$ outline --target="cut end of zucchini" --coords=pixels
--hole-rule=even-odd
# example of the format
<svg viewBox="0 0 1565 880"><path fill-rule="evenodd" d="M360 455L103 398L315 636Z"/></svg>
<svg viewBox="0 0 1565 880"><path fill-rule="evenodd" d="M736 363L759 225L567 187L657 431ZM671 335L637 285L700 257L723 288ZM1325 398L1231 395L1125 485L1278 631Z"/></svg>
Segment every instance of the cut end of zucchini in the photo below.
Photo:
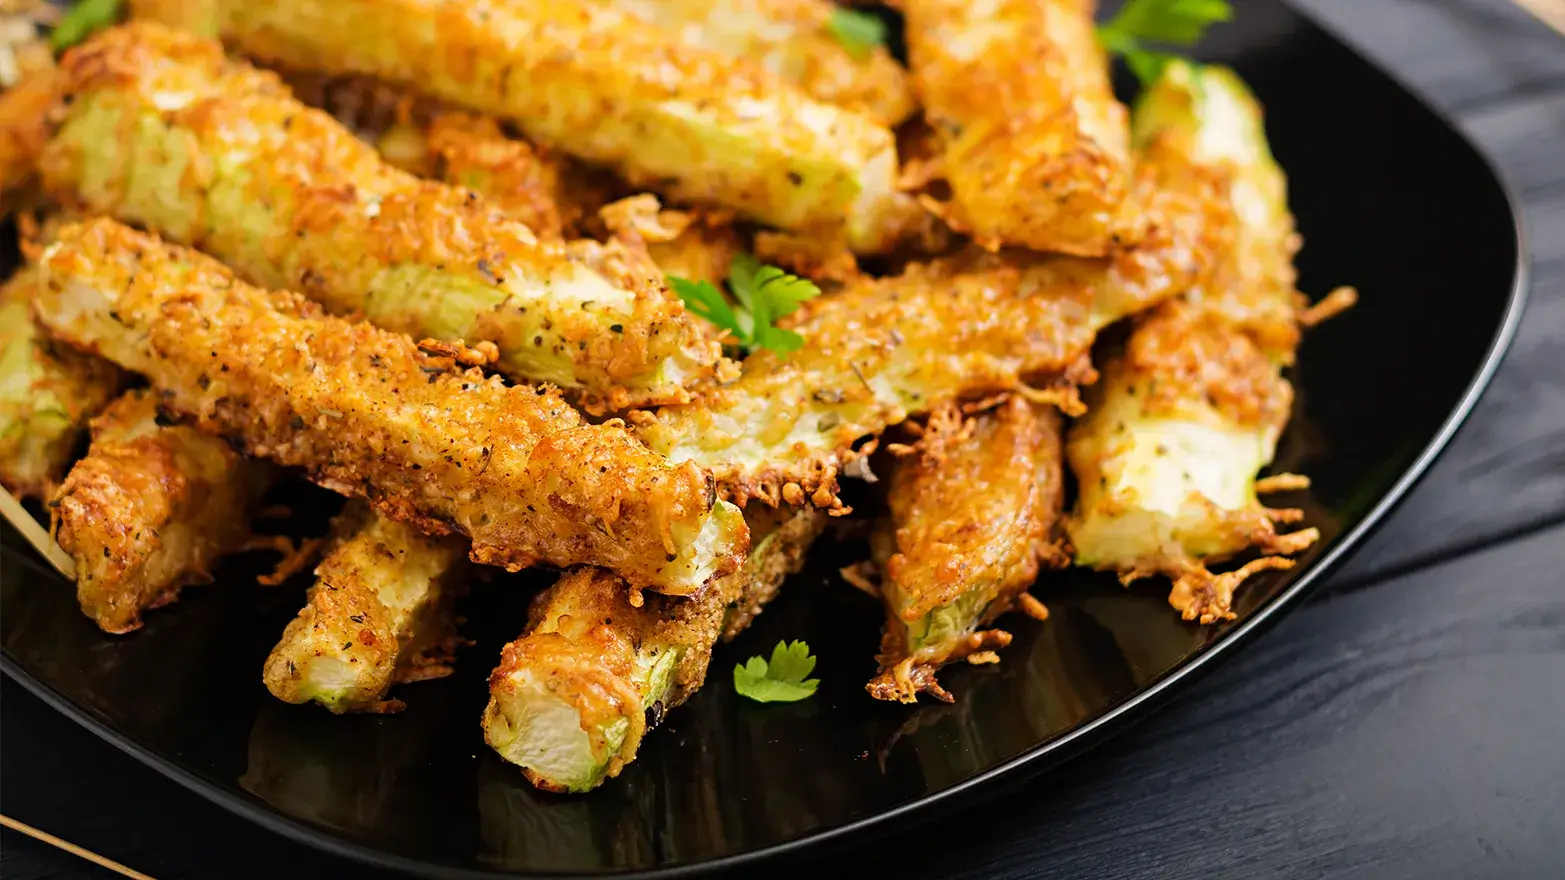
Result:
<svg viewBox="0 0 1565 880"><path fill-rule="evenodd" d="M581 713L573 702L549 690L545 681L528 669L508 675L504 689L494 689L483 722L486 742L507 761L521 767L531 782L542 789L564 792L589 791L606 777L610 756L621 750L631 719L621 716L600 727L595 738L585 729ZM602 743L602 749L594 749L594 738Z"/></svg>

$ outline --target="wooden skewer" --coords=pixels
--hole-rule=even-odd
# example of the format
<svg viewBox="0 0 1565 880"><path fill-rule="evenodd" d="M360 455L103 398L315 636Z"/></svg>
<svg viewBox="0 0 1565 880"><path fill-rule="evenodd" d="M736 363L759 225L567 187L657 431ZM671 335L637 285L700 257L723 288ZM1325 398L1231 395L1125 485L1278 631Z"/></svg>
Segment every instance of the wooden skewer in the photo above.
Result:
<svg viewBox="0 0 1565 880"><path fill-rule="evenodd" d="M1532 13L1533 15L1562 33L1565 33L1565 0L1515 0L1518 4Z"/></svg>
<svg viewBox="0 0 1565 880"><path fill-rule="evenodd" d="M103 857L0 813L0 825L56 847L102 867L134 880L155 880L148 875L138 872L112 860Z"/></svg>
<svg viewBox="0 0 1565 880"><path fill-rule="evenodd" d="M74 561L37 522L8 491L0 487L0 515L21 533L24 538L61 574L74 582L76 578Z"/></svg>

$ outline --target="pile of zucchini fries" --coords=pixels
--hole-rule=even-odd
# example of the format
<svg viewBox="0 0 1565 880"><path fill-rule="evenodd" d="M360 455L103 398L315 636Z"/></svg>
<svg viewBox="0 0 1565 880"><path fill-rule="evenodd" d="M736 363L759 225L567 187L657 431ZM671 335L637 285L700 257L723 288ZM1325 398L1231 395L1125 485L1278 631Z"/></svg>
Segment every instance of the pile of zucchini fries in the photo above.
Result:
<svg viewBox="0 0 1565 880"><path fill-rule="evenodd" d="M1309 305L1293 284L1297 237L1255 99L1230 70L1171 60L1129 111L1114 98L1090 0L902 0L909 63L838 33L844 11L829 0L274 0L130 0L129 21L99 32L1 98L0 208L17 210L26 264L0 290L0 484L48 511L61 547L75 559L81 608L107 633L124 633L255 540L250 526L269 487L296 474L350 498L325 540L300 612L257 668L277 699L344 712L396 712L395 685L450 674L461 641L453 604L484 566L560 569L493 669L484 740L542 789L585 792L631 763L646 732L703 685L716 642L737 636L799 567L832 516L873 515L869 558L842 575L885 605L872 697L953 699L936 674L950 662L997 663L1011 636L992 623L1013 610L1046 618L1039 572L1074 565L1173 581L1170 603L1188 621L1228 620L1236 587L1255 571L1286 567L1318 538L1293 511L1264 508L1257 493L1306 485L1292 474L1260 479L1291 413L1290 366ZM823 291L777 322L803 339L795 350L742 349L672 292L667 276L720 286L747 252L814 279ZM923 153L899 169L898 128L916 125ZM846 479L877 483L857 512L843 500Z"/></svg>

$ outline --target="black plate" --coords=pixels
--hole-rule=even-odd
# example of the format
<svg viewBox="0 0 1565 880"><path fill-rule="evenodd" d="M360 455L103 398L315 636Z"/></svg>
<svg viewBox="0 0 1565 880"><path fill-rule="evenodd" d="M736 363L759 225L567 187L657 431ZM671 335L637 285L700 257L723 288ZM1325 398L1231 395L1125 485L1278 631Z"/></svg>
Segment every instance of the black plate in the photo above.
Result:
<svg viewBox="0 0 1565 880"><path fill-rule="evenodd" d="M1356 283L1365 294L1359 308L1310 335L1301 355L1299 412L1284 440L1278 467L1309 473L1315 484L1301 504L1326 537L1292 573L1257 579L1242 592L1237 622L1204 628L1178 622L1157 583L1124 591L1110 577L1053 574L1038 590L1053 612L1045 625L1018 618L1001 666L953 669L944 678L958 702L913 708L875 703L861 689L872 670L880 615L868 599L836 582L832 573L859 550L823 544L809 569L737 644L721 650L708 687L649 738L639 759L620 778L583 797L539 794L483 745L478 724L486 676L502 643L520 629L526 592L513 581L478 590L465 608L476 645L461 656L456 678L405 688L409 709L397 717L342 717L272 701L259 683L260 662L300 602L300 582L268 589L252 582L257 560L239 560L128 638L103 637L76 609L71 588L38 564L9 529L0 532L3 669L65 713L142 761L225 807L296 839L385 867L452 876L632 871L647 876L727 867L788 853L942 804L1008 773L1042 768L1101 740L1281 615L1390 509L1443 446L1492 374L1520 314L1523 282L1517 216L1488 164L1446 122L1316 26L1275 2L1247 2L1239 23L1214 33L1206 55L1235 64L1266 102L1275 150L1292 177L1293 202L1308 246L1301 258L1302 285L1317 295L1339 283ZM802 704L759 706L735 697L727 669L784 637L807 639L820 658L821 693Z"/></svg>

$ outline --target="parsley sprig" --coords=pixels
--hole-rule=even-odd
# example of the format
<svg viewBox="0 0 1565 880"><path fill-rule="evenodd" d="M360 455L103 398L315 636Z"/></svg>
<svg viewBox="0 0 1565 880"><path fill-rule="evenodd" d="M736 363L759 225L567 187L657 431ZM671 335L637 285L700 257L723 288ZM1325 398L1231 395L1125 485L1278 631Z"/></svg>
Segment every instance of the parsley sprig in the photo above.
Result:
<svg viewBox="0 0 1565 880"><path fill-rule="evenodd" d="M119 19L123 0L79 0L64 15L50 34L50 44L57 53L83 41L94 32L114 24Z"/></svg>
<svg viewBox="0 0 1565 880"><path fill-rule="evenodd" d="M792 702L804 699L814 694L819 684L819 679L805 679L816 666L816 658L811 655L807 644L802 641L780 641L773 650L770 661L756 655L734 669L734 686L739 694L759 702Z"/></svg>
<svg viewBox="0 0 1565 880"><path fill-rule="evenodd" d="M845 7L839 6L832 10L827 26L829 32L856 60L864 60L878 47L883 46L887 40L887 26L883 19L873 14Z"/></svg>
<svg viewBox="0 0 1565 880"><path fill-rule="evenodd" d="M692 312L730 333L737 344L748 353L765 348L784 355L799 349L805 340L797 333L774 326L775 321L796 311L802 302L820 294L819 288L812 282L786 273L777 267L762 264L750 254L740 252L731 263L726 283L739 305L733 306L720 290L708 281L696 281L670 276L667 281Z"/></svg>
<svg viewBox="0 0 1565 880"><path fill-rule="evenodd" d="M1149 48L1146 43L1164 44L1188 47L1198 43L1212 24L1232 20L1233 11L1229 0L1129 0L1112 19L1098 28L1098 39L1110 53L1122 56L1133 73L1145 84L1155 81L1169 62L1178 56L1171 53Z"/></svg>

